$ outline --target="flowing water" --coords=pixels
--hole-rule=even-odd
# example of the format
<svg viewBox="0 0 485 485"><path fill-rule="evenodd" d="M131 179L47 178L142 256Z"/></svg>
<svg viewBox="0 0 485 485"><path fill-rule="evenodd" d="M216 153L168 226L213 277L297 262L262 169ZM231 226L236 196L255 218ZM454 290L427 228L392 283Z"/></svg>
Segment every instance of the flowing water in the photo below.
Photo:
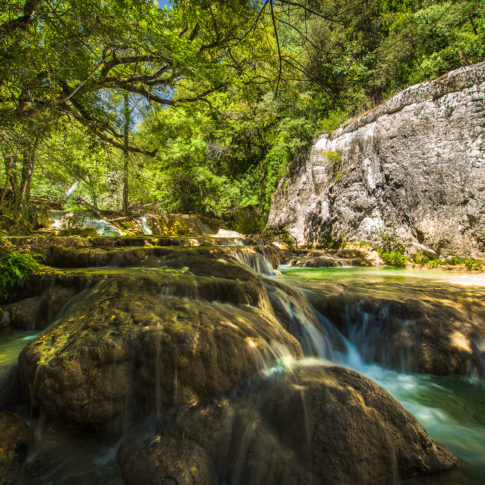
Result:
<svg viewBox="0 0 485 485"><path fill-rule="evenodd" d="M432 438L447 446L464 462L458 471L438 477L408 482L414 484L440 485L459 483L465 485L485 484L485 382L474 376L459 376L439 377L423 374L413 374L389 369L366 360L359 339L348 339L337 330L330 319L319 314L324 339L316 335L307 335L313 342L312 352L320 358L350 367L374 380L386 389L421 422ZM16 480L17 485L89 485L118 485L123 483L116 461L117 442L111 441L99 441L45 424L42 417L32 417L29 410L17 410L35 428L34 445L27 461ZM367 289L370 295L376 288L386 293L386 298L404 299L415 293L435 298L450 296L455 302L461 293L466 303L472 305L475 291L485 288L485 275L422 271L386 270L371 268L288 268L281 266L281 280L304 289L311 287L312 291L338 285L338 291L350 291L354 288ZM31 332L16 332L2 335L0 342L0 367L12 366L24 345L36 335ZM261 272L270 273L265 264L261 264Z"/></svg>
<svg viewBox="0 0 485 485"><path fill-rule="evenodd" d="M336 352L326 357L332 361L350 367L375 381L383 387L419 420L432 438L446 446L464 462L455 473L411 482L435 485L453 484L476 485L485 483L485 380L476 376L437 376L396 372L378 365L365 362L356 346L340 334L336 339L345 340L346 348L344 352ZM310 287L315 291L336 282L343 285L343 291L350 291L356 287L385 288L387 299L394 293L396 299L422 295L431 296L451 294L455 300L459 291L468 304L476 296L475 303L485 305L482 294L485 283L485 274L450 273L439 271L428 271L367 268L288 268L281 265L280 270L285 281L291 281L304 289ZM335 328L328 319L322 316L323 330L330 328L335 333ZM326 333L334 342L336 337Z"/></svg>

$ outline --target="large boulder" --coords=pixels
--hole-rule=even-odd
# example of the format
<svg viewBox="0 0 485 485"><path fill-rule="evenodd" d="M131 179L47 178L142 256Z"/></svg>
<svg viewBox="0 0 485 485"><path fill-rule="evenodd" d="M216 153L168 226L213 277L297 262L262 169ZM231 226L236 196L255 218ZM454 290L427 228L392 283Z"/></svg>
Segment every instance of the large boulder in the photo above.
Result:
<svg viewBox="0 0 485 485"><path fill-rule="evenodd" d="M379 231L398 234L409 248L416 244L442 254L481 257L485 256L485 142L484 120L485 66L483 62L456 70L441 78L408 88L371 112L337 130L331 135L323 135L316 141L309 158L280 183L273 198L268 223L270 229L284 229L300 244L322 243L330 239L365 240L380 244Z"/></svg>
<svg viewBox="0 0 485 485"><path fill-rule="evenodd" d="M29 427L15 414L8 412L0 412L0 485L9 485L26 456L30 439Z"/></svg>
<svg viewBox="0 0 485 485"><path fill-rule="evenodd" d="M286 369L278 368L235 389L228 397L218 399L207 405L184 407L174 410L165 417L157 432L129 437L119 449L118 458L126 484L144 484L213 485L224 483L307 484L387 484L411 477L442 472L453 467L457 460L447 449L431 440L417 420L379 386L361 375L342 367L303 361Z"/></svg>
<svg viewBox="0 0 485 485"><path fill-rule="evenodd" d="M106 428L118 431L137 413L158 412L165 408L182 404L195 404L226 392L240 381L286 355L300 357L302 353L299 342L284 329L276 319L263 282L255 272L231 259L208 253L202 256L176 251L170 256L164 255L164 267L111 269L107 268L79 270L78 277L82 276L92 285L74 300L58 323L29 344L19 356L19 373L22 387L34 405L42 408L50 417L93 427Z"/></svg>

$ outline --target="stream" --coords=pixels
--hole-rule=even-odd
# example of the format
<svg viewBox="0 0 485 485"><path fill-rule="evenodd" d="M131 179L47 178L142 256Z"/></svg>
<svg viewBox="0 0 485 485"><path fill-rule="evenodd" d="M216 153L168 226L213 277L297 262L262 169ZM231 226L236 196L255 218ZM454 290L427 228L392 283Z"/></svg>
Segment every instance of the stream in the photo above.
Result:
<svg viewBox="0 0 485 485"><path fill-rule="evenodd" d="M418 419L433 439L445 445L463 461L458 469L442 476L423 478L405 483L437 485L456 483L475 485L485 483L485 381L472 374L467 376L437 376L393 370L364 359L365 349L358 335L350 333L346 339L327 318L320 314L325 335L333 334L330 340L339 341L339 349L322 350L320 357L354 369L380 384L410 412ZM117 442L89 439L72 431L45 424L42 416L32 417L29 410L20 408L16 411L34 427L34 442L32 450L15 483L19 485L117 485L123 483L116 459ZM345 291L361 291L365 298L365 291L382 291L388 300L393 293L398 300L423 295L434 298L451 295L450 299L459 304L458 298L473 306L476 291L481 291L485 285L485 275L430 271L417 271L371 268L288 268L281 265L278 278L302 290L316 292L337 285ZM13 364L21 350L36 334L32 332L17 332L3 335L0 341L0 365L2 370Z"/></svg>
<svg viewBox="0 0 485 485"><path fill-rule="evenodd" d="M378 383L390 393L407 410L412 413L425 428L431 438L445 445L464 462L462 470L456 475L445 474L441 477L425 478L415 483L424 483L432 485L458 483L469 485L477 485L485 483L485 381L475 376L436 376L424 374L400 373L375 364L365 363L358 349L346 339L347 353L337 357L339 363L353 369ZM447 272L440 271L369 268L288 268L283 265L280 269L283 279L291 281L301 288L306 288L305 282L324 284L328 282L339 282L350 288L361 285L382 285L386 292L396 292L396 297L401 298L403 293L413 293L426 294L436 287L450 292L456 297L457 288L461 287L463 294L467 299L474 288L485 286L485 275Z"/></svg>

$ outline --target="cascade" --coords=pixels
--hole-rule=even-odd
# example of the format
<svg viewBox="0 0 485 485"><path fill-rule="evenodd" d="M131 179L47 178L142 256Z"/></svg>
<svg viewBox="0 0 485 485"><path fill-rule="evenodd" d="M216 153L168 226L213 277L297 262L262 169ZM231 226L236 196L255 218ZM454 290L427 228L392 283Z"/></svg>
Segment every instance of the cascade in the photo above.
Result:
<svg viewBox="0 0 485 485"><path fill-rule="evenodd" d="M385 326L387 321L398 336L423 312L428 320L444 304L448 316L469 311L481 315L472 297L478 293L475 277L473 287L439 284L430 278L353 268L302 269L280 266L281 275L272 268L277 256L270 247L127 248L123 258L121 249L99 249L95 254L100 266L59 272L63 286L77 289L63 305L54 322L43 331L43 338L28 342L36 335L14 335L13 353L28 344L21 357L21 382L31 382L32 401L42 409L22 413L36 429L35 446L17 479L18 485L60 483L118 485L122 483L118 461L127 484L132 484L129 468L141 475L151 469L144 459L138 436L161 436L159 444L170 443L169 450L178 450L181 444L162 434L165 427L173 427L173 437L199 431L205 452L186 441L202 471L207 464L205 455L213 457L220 437L234 428L226 464L217 462L219 483L281 483L281 461L286 454L280 443L297 443L302 456L312 456L312 422L323 392L341 396L340 380L362 386L363 374L387 390L426 427L432 438L441 441L472 466L459 481L468 485L477 485L484 476L485 411L480 406L485 387L478 378L410 373L417 361L409 351L391 359L395 337ZM96 441L91 434L62 428L61 420L94 429L102 419L108 423L103 441ZM306 483L314 483L292 458L287 464L288 481L293 473ZM472 333L463 336L482 358L483 337ZM423 305L406 306L411 291L419 291L421 300L431 298ZM248 463L248 456L260 453L266 466ZM371 381L357 392L380 392ZM43 401L56 413L57 422L44 413ZM211 431L211 420L219 411L224 415L215 422L220 432ZM400 340L402 350L415 337L411 333ZM120 267L101 267L103 261L121 261ZM89 403L78 402L79 391L89 393ZM33 286L43 291L42 279ZM295 417L293 428L286 412ZM455 339L462 347L467 345L455 335ZM50 288L55 275L45 282ZM456 301L452 312L448 300ZM423 484L439 483L427 478ZM336 416L346 414L339 407ZM281 423L288 423L288 435ZM199 417L197 409L207 409ZM55 381L54 393L49 383Z"/></svg>

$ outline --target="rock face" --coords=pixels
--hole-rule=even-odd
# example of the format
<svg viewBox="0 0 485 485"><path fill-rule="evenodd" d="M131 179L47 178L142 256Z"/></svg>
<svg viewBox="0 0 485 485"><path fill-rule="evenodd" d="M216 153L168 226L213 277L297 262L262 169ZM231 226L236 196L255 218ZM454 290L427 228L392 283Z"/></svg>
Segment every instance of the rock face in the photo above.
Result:
<svg viewBox="0 0 485 485"><path fill-rule="evenodd" d="M319 243L330 237L344 237L348 241L364 240L380 243L375 231L380 227L386 231L394 229L407 245L421 244L445 256L450 254L483 257L485 250L485 62L450 72L447 76L406 89L372 112L337 130L330 136L322 135L313 147L309 160L280 182L273 199L268 222L269 228L284 229L301 244Z"/></svg>
<svg viewBox="0 0 485 485"><path fill-rule="evenodd" d="M303 361L288 368L278 370L237 389L229 397L217 399L208 405L180 408L168 414L155 435L151 433L127 440L120 448L118 458L127 485L138 484L214 485L221 483L309 484L314 485L325 483L342 485L359 483L363 485L396 483L400 479L439 472L452 468L456 461L452 454L429 438L421 425L384 390L363 376L342 367Z"/></svg>

